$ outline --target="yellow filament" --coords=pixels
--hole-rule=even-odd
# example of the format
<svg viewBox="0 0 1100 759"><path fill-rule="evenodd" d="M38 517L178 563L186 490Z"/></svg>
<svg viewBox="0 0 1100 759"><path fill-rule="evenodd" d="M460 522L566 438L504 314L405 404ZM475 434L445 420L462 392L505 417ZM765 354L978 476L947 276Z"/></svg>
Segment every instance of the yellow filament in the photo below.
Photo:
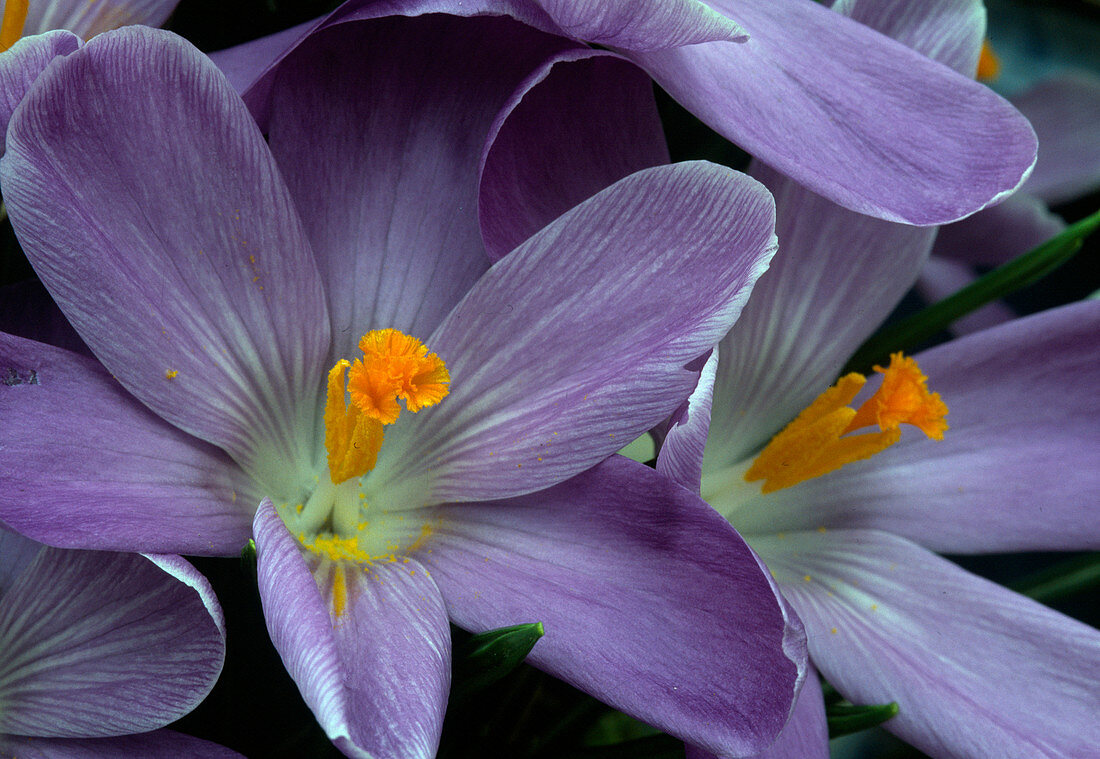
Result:
<svg viewBox="0 0 1100 759"><path fill-rule="evenodd" d="M1000 72L1001 66L1000 60L993 50L991 45L987 39L983 41L977 68L976 78L981 81L990 81L996 79Z"/></svg>
<svg viewBox="0 0 1100 759"><path fill-rule="evenodd" d="M926 380L914 360L897 353L892 355L889 368L874 367L875 371L885 375L881 387L856 410L848 406L865 383L867 378L857 373L848 374L826 391L771 440L743 476L748 481L765 480L761 491L766 493L792 486L835 470L849 463L868 458L900 440L900 423L907 423L918 427L929 437L941 440L947 427L943 417L949 412L938 393L928 393ZM853 435L847 433L873 425L880 427L878 432Z"/></svg>
<svg viewBox="0 0 1100 759"><path fill-rule="evenodd" d="M408 410L414 412L437 403L448 394L449 374L441 358L428 350L419 340L392 329L367 332L358 343L365 356L353 364L341 359L329 372L325 413L325 439L330 476L335 485L373 470L383 439L383 426L396 422L400 413L399 399L403 399ZM345 378L351 404L345 401Z"/></svg>
<svg viewBox="0 0 1100 759"><path fill-rule="evenodd" d="M29 8L29 0L6 0L2 21L0 25L0 52L8 50L12 46L21 38Z"/></svg>

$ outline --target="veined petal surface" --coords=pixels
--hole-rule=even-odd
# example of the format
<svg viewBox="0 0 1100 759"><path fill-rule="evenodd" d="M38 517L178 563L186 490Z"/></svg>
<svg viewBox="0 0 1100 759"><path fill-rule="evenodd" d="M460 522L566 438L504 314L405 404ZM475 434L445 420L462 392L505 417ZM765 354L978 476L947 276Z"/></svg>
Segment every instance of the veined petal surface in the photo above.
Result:
<svg viewBox="0 0 1100 759"><path fill-rule="evenodd" d="M242 759L242 755L228 748L181 733L166 729L161 729L153 732L108 738L74 739L4 736L0 736L0 751L22 759L131 759L136 756L145 759L178 759L185 756L194 759Z"/></svg>
<svg viewBox="0 0 1100 759"><path fill-rule="evenodd" d="M113 375L133 394L174 425L223 448L261 480L289 490L294 484L281 482L314 465L312 437L328 329L321 284L294 206L263 140L242 103L210 61L178 36L142 26L99 35L77 52L57 60L37 81L13 117L0 173L11 220L32 265L79 333Z"/></svg>
<svg viewBox="0 0 1100 759"><path fill-rule="evenodd" d="M52 31L44 34L22 38L0 57L0 155L3 154L7 127L12 115L33 83L55 57L67 55L83 45L79 37L67 31Z"/></svg>
<svg viewBox="0 0 1100 759"><path fill-rule="evenodd" d="M97 34L127 25L140 24L150 26L159 26L164 23L180 0L76 0L37 0L30 3L24 28L26 33L40 33L55 29L67 29L86 40Z"/></svg>
<svg viewBox="0 0 1100 759"><path fill-rule="evenodd" d="M1 733L47 737L100 737L149 731L189 713L209 691L220 672L224 655L224 632L220 609L205 578L178 557L147 558L137 554L44 548L0 597L0 701L5 705L0 719Z"/></svg>
<svg viewBox="0 0 1100 759"><path fill-rule="evenodd" d="M296 539L291 536L267 499L256 513L255 526L261 599L273 643L323 729L345 755L370 759L431 759L436 753L450 681L450 631L442 597L428 573L416 560L374 564L368 569L349 563L333 568L308 564ZM342 573L334 585L332 571Z"/></svg>
<svg viewBox="0 0 1100 759"><path fill-rule="evenodd" d="M1100 723L1094 718L1100 706L1100 632L975 575L899 537L871 530L839 530L826 533L804 532L753 541L806 625L812 659L828 681L853 703L898 703L900 713L883 726L932 756L962 759L1089 756L1100 743Z"/></svg>
<svg viewBox="0 0 1100 759"><path fill-rule="evenodd" d="M545 632L527 660L613 706L688 741L725 755L743 756L766 747L785 723L804 672L802 629L796 617L787 614L764 567L729 525L699 498L641 464L617 456L554 488L506 501L442 506L436 510L430 551L419 555L438 585L454 623L475 632L535 620L543 622Z"/></svg>
<svg viewBox="0 0 1100 759"><path fill-rule="evenodd" d="M450 395L440 405L394 424L365 487L377 493L396 481L427 483L426 503L503 498L549 487L593 465L669 415L691 393L700 368L691 364L727 331L774 250L772 199L761 185L727 168L701 162L660 167L633 174L568 212L493 266L427 342L451 371Z"/></svg>
<svg viewBox="0 0 1100 759"><path fill-rule="evenodd" d="M134 399L97 361L61 349L0 333L0 413L7 431L0 455L0 521L37 540L64 547L235 555L247 539L250 513L258 499L249 480L224 452L173 427Z"/></svg>

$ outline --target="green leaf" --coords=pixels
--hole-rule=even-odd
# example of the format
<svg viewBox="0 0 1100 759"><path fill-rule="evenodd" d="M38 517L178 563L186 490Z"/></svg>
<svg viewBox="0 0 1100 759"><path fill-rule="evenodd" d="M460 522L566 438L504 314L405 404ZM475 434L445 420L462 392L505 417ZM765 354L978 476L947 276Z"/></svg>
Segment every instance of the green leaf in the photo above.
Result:
<svg viewBox="0 0 1100 759"><path fill-rule="evenodd" d="M240 557L242 571L248 574L254 581L257 577L257 562L256 545L254 540L250 538L241 550Z"/></svg>
<svg viewBox="0 0 1100 759"><path fill-rule="evenodd" d="M1100 552L1071 557L1012 584L1013 589L1035 600L1045 603L1049 603L1081 591L1091 589L1100 583Z"/></svg>
<svg viewBox="0 0 1100 759"><path fill-rule="evenodd" d="M877 705L854 705L844 702L827 705L826 710L826 715L830 739L868 729L876 726L897 715L899 711L897 703L893 702Z"/></svg>
<svg viewBox="0 0 1100 759"><path fill-rule="evenodd" d="M841 373L853 371L867 373L874 364L886 364L891 352L910 349L933 336L961 317L992 301L999 299L1039 280L1069 260L1080 248L1084 239L1100 226L1100 211L1096 211L1027 253L988 273L954 294L912 316L882 329L870 337L855 353Z"/></svg>
<svg viewBox="0 0 1100 759"><path fill-rule="evenodd" d="M522 662L544 632L542 623L538 622L501 628L474 635L455 652L452 699L463 699L481 690L506 675Z"/></svg>

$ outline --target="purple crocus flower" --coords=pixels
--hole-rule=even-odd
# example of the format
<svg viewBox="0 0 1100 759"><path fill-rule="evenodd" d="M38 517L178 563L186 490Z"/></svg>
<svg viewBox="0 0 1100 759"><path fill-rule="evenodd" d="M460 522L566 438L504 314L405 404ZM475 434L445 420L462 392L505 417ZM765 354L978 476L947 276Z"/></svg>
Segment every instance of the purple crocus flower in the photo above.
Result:
<svg viewBox="0 0 1100 759"><path fill-rule="evenodd" d="M0 23L0 51L8 50L19 38L58 29L68 30L85 39L89 39L98 33L130 24L145 24L157 26L165 22L180 0L52 0L10 0L5 2Z"/></svg>
<svg viewBox="0 0 1100 759"><path fill-rule="evenodd" d="M742 533L764 560L807 627L812 663L845 697L856 703L898 702L901 713L884 726L934 757L1085 756L1099 744L1096 683L1100 675L1100 632L963 570L933 553L1095 549L1100 542L1090 496L1100 485L1096 351L1100 334L1100 303L1086 302L1018 321L935 348L889 368L877 392L911 373L898 405L921 396L910 419L941 441L930 440L913 428L887 447L900 431L883 416L894 405L883 393L858 395L848 411L843 401L813 400L831 383L845 360L887 314L915 279L931 248L934 230L898 226L853 214L802 188L788 178L759 164L750 171L776 195L780 250L730 334L720 343L693 397L673 416L659 454L658 470L701 492ZM923 17L916 4L847 4L857 19L894 21L900 39L909 30L944 46L965 32L966 4L938 3L940 14ZM828 757L821 691L811 676L780 739L762 757ZM852 435L879 402L880 432ZM947 424L922 410L948 408ZM921 372L941 399L927 397ZM690 757L710 756L694 747Z"/></svg>
<svg viewBox="0 0 1100 759"><path fill-rule="evenodd" d="M538 0L408 0L383 3L351 0L322 20L215 55L263 126L273 71L263 69L304 31L325 29L353 19L425 15L444 29L455 23L445 15L466 17L509 16L557 38L598 44L649 73L673 97L724 136L824 196L862 213L913 224L938 224L961 218L1005 197L1020 185L1034 161L1035 140L1029 125L1006 102L986 88L905 47L810 0L644 0Z"/></svg>
<svg viewBox="0 0 1100 759"><path fill-rule="evenodd" d="M190 564L178 557L48 548L0 527L0 705L0 753L21 758L134 756L153 757L237 757L238 753L161 727L193 709L209 691L220 673L225 652L223 615L207 582ZM7 393L33 392L33 385L18 382L19 376L7 380Z"/></svg>
<svg viewBox="0 0 1100 759"><path fill-rule="evenodd" d="M450 677L449 619L472 631L540 620L547 628L529 661L641 719L727 756L760 751L780 732L804 673L804 635L750 549L699 497L612 452L674 410L696 384L703 354L727 331L774 250L772 199L759 183L705 162L661 167L631 175L561 215L490 267L478 224L478 170L494 136L505 134L514 91L530 92L554 56L597 68L606 54L574 49L510 19L393 19L319 32L284 61L274 81L266 143L240 99L207 58L173 35L136 27L102 35L83 46L59 34L40 38L26 58L37 74L11 119L0 177L13 225L38 274L98 361L6 334L0 338L5 365L38 372L33 392L1 395L5 420L28 433L0 449L0 469L14 485L0 493L0 520L52 545L234 554L254 530L261 596L273 641L325 731L349 756L432 756L437 743ZM595 102L646 102L648 82L637 77L591 94ZM63 45L71 54L39 64Z"/></svg>

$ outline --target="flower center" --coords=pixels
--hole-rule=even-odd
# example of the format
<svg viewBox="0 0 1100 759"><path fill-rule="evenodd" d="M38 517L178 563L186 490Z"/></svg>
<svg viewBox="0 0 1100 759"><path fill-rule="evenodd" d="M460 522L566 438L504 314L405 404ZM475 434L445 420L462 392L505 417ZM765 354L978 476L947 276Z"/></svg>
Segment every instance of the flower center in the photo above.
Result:
<svg viewBox="0 0 1100 759"><path fill-rule="evenodd" d="M918 426L928 437L939 440L948 426L944 420L948 410L938 393L928 393L925 377L914 360L895 352L887 369L875 365L874 370L884 375L881 387L856 410L848 406L866 382L866 377L857 373L848 374L822 394L771 440L744 474L744 479L750 482L763 479L762 493L767 493L789 487L838 469L848 463L868 458L900 440L900 423ZM877 425L880 431L850 436L853 431Z"/></svg>
<svg viewBox="0 0 1100 759"><path fill-rule="evenodd" d="M429 523L407 518L409 510L422 504L411 504L405 508L372 508L360 479L374 468L384 437L384 427L396 422L401 414L400 399L411 413L440 402L448 393L449 375L442 359L428 350L419 340L392 329L369 331L358 343L364 357L353 362L339 360L329 372L324 416L327 465L304 503L279 505L280 515L305 548L321 558L335 562L350 561L368 565L381 561L394 561L418 547L431 531Z"/></svg>
<svg viewBox="0 0 1100 759"><path fill-rule="evenodd" d="M2 20L0 24L0 52L6 51L21 38L29 8L29 0L6 0Z"/></svg>
<svg viewBox="0 0 1100 759"><path fill-rule="evenodd" d="M988 38L982 44L977 68L976 77L979 81L988 82L996 79L1000 72L1001 66L1000 60L993 50Z"/></svg>

